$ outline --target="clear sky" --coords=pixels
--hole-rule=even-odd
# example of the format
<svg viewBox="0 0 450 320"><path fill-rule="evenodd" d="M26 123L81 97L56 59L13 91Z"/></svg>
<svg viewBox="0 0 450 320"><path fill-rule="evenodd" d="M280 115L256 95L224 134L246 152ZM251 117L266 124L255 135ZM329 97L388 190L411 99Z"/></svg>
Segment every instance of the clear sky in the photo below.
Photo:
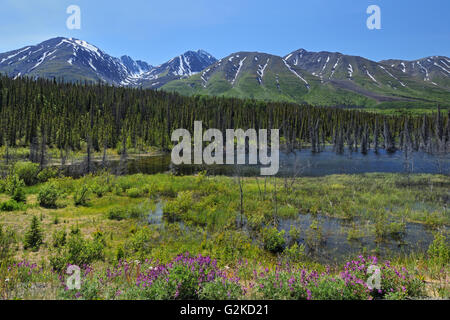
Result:
<svg viewBox="0 0 450 320"><path fill-rule="evenodd" d="M336 51L377 60L389 58L415 59L433 55L450 56L450 0L444 0L235 0L137 0L117 1L95 0L0 0L0 52L12 50L31 44L35 44L56 36L74 37L88 41L114 56L129 55L135 59L140 59L155 65L162 63L179 54L192 49L203 49L220 58L237 51L260 51L284 56L294 50L301 48L312 51ZM70 30L66 28L67 7L73 4L81 7L81 30ZM367 7L373 4L381 8L381 30L369 30L366 26L366 21L369 16L366 12Z"/></svg>

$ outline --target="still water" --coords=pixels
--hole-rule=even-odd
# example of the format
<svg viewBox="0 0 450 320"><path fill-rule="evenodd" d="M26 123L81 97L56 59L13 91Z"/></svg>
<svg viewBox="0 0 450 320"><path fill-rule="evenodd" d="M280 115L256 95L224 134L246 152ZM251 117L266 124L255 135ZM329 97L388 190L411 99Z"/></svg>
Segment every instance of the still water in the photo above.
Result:
<svg viewBox="0 0 450 320"><path fill-rule="evenodd" d="M387 238L380 241L374 237L372 228L364 221L352 221L353 225L347 221L330 217L299 214L296 219L279 220L278 230L285 230L287 242L295 241L305 246L305 253L315 260L326 262L341 261L362 253L375 253L379 255L388 257L392 256L426 251L433 239L433 232L424 225L412 223L406 223L404 232L396 237ZM314 154L308 149L297 150L290 153L280 152L280 167L279 176L322 176L334 174L353 174L374 172L397 173L431 173L450 174L450 155L440 157L421 152L415 152L407 160L401 152L390 154L381 149L377 154L372 151L365 155L358 152L352 152L347 151L341 155L335 153L331 147L327 147L323 152ZM233 176L238 173L236 166L230 165L199 166L191 165L174 166L171 162L170 154L151 157L143 157L136 159L129 159L126 163L118 161L109 161L106 168L117 174L156 174L170 171L178 175L191 175L205 170L211 175L222 175ZM178 223L183 230L189 233L189 227L180 222L168 222L164 217L164 205L160 202L154 211L150 212L146 223L162 226L166 223ZM260 167L256 165L250 166L239 166L239 173L244 176L256 176L260 174ZM359 227L360 236L355 240L348 240L348 232L355 224ZM292 225L301 230L301 238L293 240L288 237ZM68 174L76 176L81 169L81 165L73 165L66 168ZM257 236L249 230L244 227L243 231L247 233L258 244ZM99 163L95 163L96 169L104 169Z"/></svg>
<svg viewBox="0 0 450 320"><path fill-rule="evenodd" d="M365 156L359 152L346 152L340 155L335 153L331 147L326 147L324 151L314 154L309 149L296 150L290 153L280 152L280 165L279 176L322 176L334 174L352 174L376 172L395 173L429 173L450 174L450 154L442 156L436 156L421 152L412 153L407 160L401 151L391 154L381 150L377 153L370 151ZM242 165L238 167L234 165L214 165L210 166L188 165L174 166L171 162L170 154L151 157L144 157L128 160L125 166L118 161L108 161L107 166L111 171L121 174L134 174L138 173L149 174L161 173L170 171L180 175L188 175L197 173L204 170L213 175L223 175L232 176L236 175L239 169L240 174L244 176L260 176L260 167L256 165ZM69 174L76 175L79 165L68 166ZM100 164L96 163L97 168L101 168Z"/></svg>

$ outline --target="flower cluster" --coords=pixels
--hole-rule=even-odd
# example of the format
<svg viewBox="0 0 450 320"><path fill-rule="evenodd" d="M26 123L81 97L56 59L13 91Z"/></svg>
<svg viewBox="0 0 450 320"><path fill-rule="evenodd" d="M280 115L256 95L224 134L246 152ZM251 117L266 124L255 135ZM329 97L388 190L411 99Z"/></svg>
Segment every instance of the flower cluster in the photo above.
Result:
<svg viewBox="0 0 450 320"><path fill-rule="evenodd" d="M319 271L281 263L270 269L259 263L254 271L248 261L239 261L235 267L219 268L216 260L206 256L185 253L176 257L167 263L162 263L158 260L132 261L120 261L113 267L95 271L88 265L81 266L81 290L69 290L66 285L67 275L43 270L35 264L24 261L8 266L3 275L4 290L14 291L18 283L46 283L55 284L59 289L58 298L69 299L143 299L162 300L185 299L191 300L204 299L209 300L253 298L275 300L327 300L346 299L361 300L378 298L387 299L398 299L422 295L424 283L409 273L405 268L397 269L388 261L381 262L375 257L359 257L346 263L340 270L332 270L328 267ZM379 287L371 288L367 280L374 274L369 269L374 265L379 272Z"/></svg>

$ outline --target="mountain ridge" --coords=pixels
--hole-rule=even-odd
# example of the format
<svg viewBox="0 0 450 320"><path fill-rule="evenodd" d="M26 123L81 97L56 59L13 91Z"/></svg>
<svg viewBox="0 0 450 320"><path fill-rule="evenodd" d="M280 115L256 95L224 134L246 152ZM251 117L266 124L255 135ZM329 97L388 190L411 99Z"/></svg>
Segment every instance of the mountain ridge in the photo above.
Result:
<svg viewBox="0 0 450 320"><path fill-rule="evenodd" d="M118 58L110 56L99 48L82 40L71 38L57 37L42 42L36 45L26 47L0 54L0 71L13 78L22 76L64 79L66 81L99 81L114 85L167 90L189 95L197 94L214 95L267 100L278 100L317 105L351 105L374 106L381 103L407 103L448 104L450 100L450 58L443 56L432 56L410 61L397 59L388 59L377 62L363 57L328 51L312 52L302 49L295 50L283 57L264 52L236 52L218 60L206 51L201 49L188 51L156 66L141 60L134 60L126 54Z"/></svg>

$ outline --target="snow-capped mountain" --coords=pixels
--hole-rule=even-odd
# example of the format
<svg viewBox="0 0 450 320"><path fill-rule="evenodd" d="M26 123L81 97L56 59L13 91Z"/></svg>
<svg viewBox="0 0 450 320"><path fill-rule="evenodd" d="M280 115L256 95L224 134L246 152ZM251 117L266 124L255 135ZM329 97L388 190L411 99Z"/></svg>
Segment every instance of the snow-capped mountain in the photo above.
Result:
<svg viewBox="0 0 450 320"><path fill-rule="evenodd" d="M158 88L171 81L188 77L196 74L213 64L218 60L204 50L199 50L197 51L188 51L183 54L171 59L167 62L153 68L149 71L142 75L141 79L136 82L135 85L144 86L142 87Z"/></svg>
<svg viewBox="0 0 450 320"><path fill-rule="evenodd" d="M381 61L382 64L390 67L402 74L421 80L428 82L436 86L445 86L450 88L450 60L448 57L440 56L432 56L425 58L413 61L397 60L393 59L389 60Z"/></svg>
<svg viewBox="0 0 450 320"><path fill-rule="evenodd" d="M427 57L419 64L428 70L429 79L423 79L423 72L418 71L418 77L398 69L393 61L391 64L377 62L361 57L331 52L309 52L301 48L283 57L257 52L238 52L220 60L198 74L185 79L172 81L162 87L163 90L174 91L188 95L192 94L230 96L236 97L302 102L318 105L375 105L381 103L447 103L450 93L448 82L450 77L445 77L447 57L436 57L435 61Z"/></svg>
<svg viewBox="0 0 450 320"><path fill-rule="evenodd" d="M2 54L0 54L0 72L6 72L10 77L24 76L54 78L62 78L67 81L85 80L94 81L102 81L113 84L122 85L126 85L137 77L150 70L151 66L144 62L140 61L133 61L130 57L125 56L119 59L111 56L107 54L95 46L90 44L85 41L71 38L58 37L43 42L34 46L28 46L24 48Z"/></svg>
<svg viewBox="0 0 450 320"><path fill-rule="evenodd" d="M25 76L63 79L67 81L78 81L82 80L93 81L100 81L115 85L128 86L141 86L158 88L170 81L184 78L195 74L217 61L213 56L203 50L189 51L158 66L154 67L144 61L134 60L126 54L120 58L112 57L97 47L85 41L71 38L58 37L43 42L39 44L0 54L0 73L7 73L10 77Z"/></svg>
<svg viewBox="0 0 450 320"><path fill-rule="evenodd" d="M347 55L336 52L309 52L303 49L299 49L286 56L285 59L292 66L307 71L318 78L323 82L338 82L341 80L349 80L357 84L361 84L365 82L369 85L380 87L386 86L395 89L407 88L409 83L411 86L420 85L432 85L445 88L450 88L450 61L447 57L438 56L425 58L413 61L393 60L388 60L377 62L366 59L362 57Z"/></svg>
<svg viewBox="0 0 450 320"><path fill-rule="evenodd" d="M362 57L347 55L336 52L312 52L302 49L297 50L283 57L259 52L237 52L218 60L204 50L188 51L160 65L154 67L143 61L136 61L126 55L120 58L112 57L97 47L82 40L61 37L48 40L39 44L0 54L0 73L5 73L11 77L23 76L62 79L66 81L99 81L115 85L168 90L186 94L200 94L285 101L321 105L367 105L372 106L382 103L448 104L450 100L450 58L443 56L434 56L413 61L395 60L373 61Z"/></svg>

